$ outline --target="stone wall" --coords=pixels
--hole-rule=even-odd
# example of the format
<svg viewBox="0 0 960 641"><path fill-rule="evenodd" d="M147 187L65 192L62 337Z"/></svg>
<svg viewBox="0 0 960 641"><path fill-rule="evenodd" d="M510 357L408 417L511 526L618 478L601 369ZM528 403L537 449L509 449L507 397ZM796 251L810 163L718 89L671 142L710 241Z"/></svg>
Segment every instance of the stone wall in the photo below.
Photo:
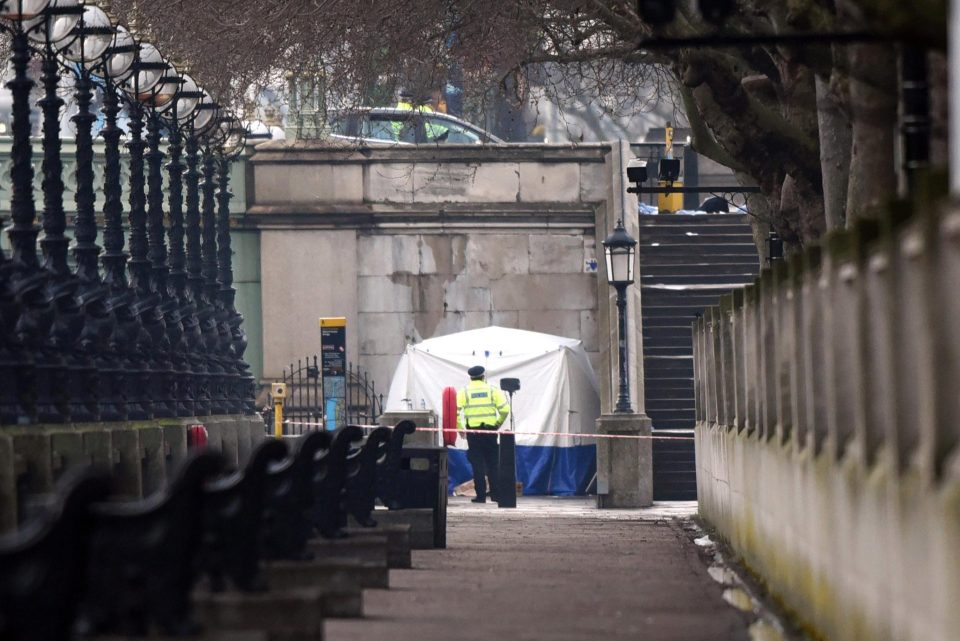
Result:
<svg viewBox="0 0 960 641"><path fill-rule="evenodd" d="M14 530L18 524L18 515L25 516L30 510L31 497L52 493L59 477L70 468L93 465L108 471L114 478L114 493L118 498L133 499L145 497L163 488L179 468L188 453L187 425L203 424L208 430L208 446L223 454L227 469L236 469L246 463L253 448L265 435L263 417L233 415L129 422L49 425L0 426L0 534Z"/></svg>
<svg viewBox="0 0 960 641"><path fill-rule="evenodd" d="M876 641L955 639L960 628L960 469L960 325L956 321L960 306L960 211L923 215L906 223L863 224L853 232L830 236L823 251L814 250L764 274L757 285L724 300L720 308L709 310L695 328L695 360L698 403L697 452L700 511L780 599L823 639Z"/></svg>
<svg viewBox="0 0 960 641"><path fill-rule="evenodd" d="M251 160L253 198L243 225L260 233L264 379L276 379L293 359L319 351L319 316L347 316L349 354L385 391L407 343L492 324L580 338L603 379L609 370L612 298L603 273L601 241L623 214L636 235L635 201L625 193L621 175L626 147L618 144L562 145L456 146L346 150L309 142L261 144ZM640 338L638 325L632 327L636 346Z"/></svg>

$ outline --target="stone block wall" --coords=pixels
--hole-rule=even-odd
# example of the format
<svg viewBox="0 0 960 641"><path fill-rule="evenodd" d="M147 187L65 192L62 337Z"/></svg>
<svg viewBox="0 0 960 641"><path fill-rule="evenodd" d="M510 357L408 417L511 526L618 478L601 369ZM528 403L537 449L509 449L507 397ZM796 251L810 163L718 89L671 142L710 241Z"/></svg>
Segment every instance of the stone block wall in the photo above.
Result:
<svg viewBox="0 0 960 641"><path fill-rule="evenodd" d="M291 361L320 351L319 316L346 316L349 358L366 370L384 392L407 343L493 324L581 339L603 381L609 376L611 331L615 333L612 296L603 274L602 241L622 215L635 232L634 203L621 179L625 145L578 145L454 146L349 150L304 142L260 144L251 160L253 196L243 228L260 233L264 379L278 379ZM642 392L634 382L635 407L642 407ZM641 343L638 323L630 325L637 346Z"/></svg>
<svg viewBox="0 0 960 641"><path fill-rule="evenodd" d="M954 640L960 627L960 468L960 325L955 321L960 310L960 210L940 214L926 212L907 222L888 220L830 236L825 245L763 274L758 284L724 300L695 325L698 491L701 513L772 590L818 637L839 641Z"/></svg>
<svg viewBox="0 0 960 641"><path fill-rule="evenodd" d="M264 424L259 416L222 416L130 422L52 425L0 426L0 535L18 527L18 521L30 511L31 497L52 492L59 477L71 467L94 465L109 472L114 478L114 491L119 498L134 499L145 497L163 488L187 455L187 425L202 424L208 429L208 446L223 454L228 469L235 469L245 464L252 450L265 436Z"/></svg>

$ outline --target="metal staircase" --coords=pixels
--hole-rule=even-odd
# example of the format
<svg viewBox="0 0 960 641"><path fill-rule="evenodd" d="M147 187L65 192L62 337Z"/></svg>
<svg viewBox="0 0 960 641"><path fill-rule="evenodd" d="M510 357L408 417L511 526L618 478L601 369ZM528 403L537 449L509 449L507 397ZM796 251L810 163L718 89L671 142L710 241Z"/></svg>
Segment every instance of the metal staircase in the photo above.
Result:
<svg viewBox="0 0 960 641"><path fill-rule="evenodd" d="M641 215L639 245L643 335L645 409L659 435L692 436L695 419L691 322L707 307L718 304L721 295L752 282L759 273L760 261L747 215L737 214L665 215ZM692 500L696 498L696 469L693 440L654 440L654 500Z"/></svg>

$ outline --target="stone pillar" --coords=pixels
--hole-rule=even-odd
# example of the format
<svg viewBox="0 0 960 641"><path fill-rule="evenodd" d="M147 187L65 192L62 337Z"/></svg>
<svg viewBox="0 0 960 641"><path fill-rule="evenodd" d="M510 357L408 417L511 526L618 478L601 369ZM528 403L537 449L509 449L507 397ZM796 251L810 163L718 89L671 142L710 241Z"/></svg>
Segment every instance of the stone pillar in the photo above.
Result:
<svg viewBox="0 0 960 641"><path fill-rule="evenodd" d="M15 530L17 518L17 497L16 488L15 457L12 439L0 433L0 535Z"/></svg>
<svg viewBox="0 0 960 641"><path fill-rule="evenodd" d="M653 479L652 440L648 438L612 439L600 438L597 445L597 488L599 508L636 508L650 506L653 502ZM650 436L652 427L651 420L642 414L604 414L597 420L597 430L600 435Z"/></svg>
<svg viewBox="0 0 960 641"><path fill-rule="evenodd" d="M142 495L146 497L162 489L167 483L163 429L158 425L145 423L135 429L139 436L139 451L141 459L141 473Z"/></svg>

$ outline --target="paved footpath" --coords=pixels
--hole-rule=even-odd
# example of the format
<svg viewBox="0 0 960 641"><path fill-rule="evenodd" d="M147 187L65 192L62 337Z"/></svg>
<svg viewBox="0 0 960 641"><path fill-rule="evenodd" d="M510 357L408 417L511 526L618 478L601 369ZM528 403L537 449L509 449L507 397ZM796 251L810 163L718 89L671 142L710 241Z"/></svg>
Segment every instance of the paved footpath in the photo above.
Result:
<svg viewBox="0 0 960 641"><path fill-rule="evenodd" d="M499 509L493 504L476 505L461 497L453 497L448 510L448 549L413 552L413 570L391 570L391 589L365 591L365 619L327 621L326 641L579 641L610 640L653 641L709 641L748 640L749 618L722 600L723 587L711 579L680 519L695 514L695 503L668 504L643 511L597 511L587 499L520 497L517 510Z"/></svg>

